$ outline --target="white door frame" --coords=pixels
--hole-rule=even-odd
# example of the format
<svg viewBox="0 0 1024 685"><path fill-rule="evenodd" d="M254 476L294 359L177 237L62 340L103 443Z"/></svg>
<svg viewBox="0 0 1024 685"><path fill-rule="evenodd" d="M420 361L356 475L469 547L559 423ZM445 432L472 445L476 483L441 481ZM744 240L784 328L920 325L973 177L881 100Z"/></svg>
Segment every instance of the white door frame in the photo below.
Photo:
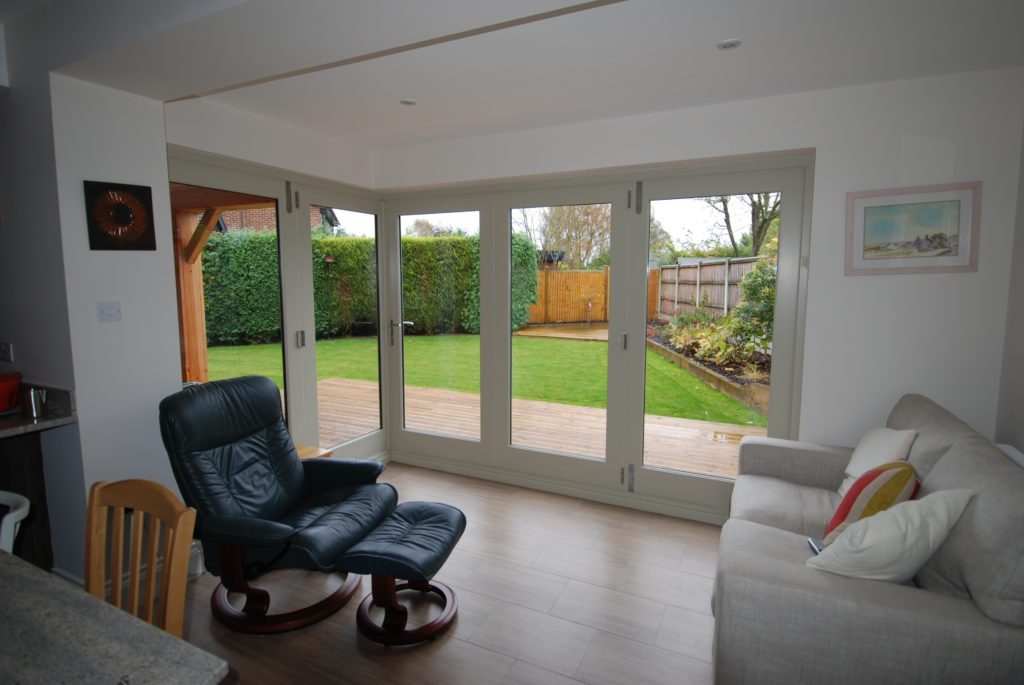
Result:
<svg viewBox="0 0 1024 685"><path fill-rule="evenodd" d="M298 271L297 277L301 283L301 297L306 309L303 316L308 326L306 336L306 364L311 370L313 376L303 378L313 389L307 400L307 407L317 432L313 441L307 444L319 445L319 411L317 393L317 371L314 294L312 275L312 240L308 216L310 205L344 209L371 214L377 218L377 236L376 240L378 291L377 311L378 317L378 346L381 428L341 444L327 447L338 457L363 459L382 456L387 450L386 432L383 428L384 404L384 390L387 386L387 365L384 358L385 331L381 319L384 299L383 288L387 276L382 268L385 264L386 250L381 236L380 201L374 194L341 190L329 184L317 184L306 181L293 183L296 228L297 252L306 256L306 263Z"/></svg>

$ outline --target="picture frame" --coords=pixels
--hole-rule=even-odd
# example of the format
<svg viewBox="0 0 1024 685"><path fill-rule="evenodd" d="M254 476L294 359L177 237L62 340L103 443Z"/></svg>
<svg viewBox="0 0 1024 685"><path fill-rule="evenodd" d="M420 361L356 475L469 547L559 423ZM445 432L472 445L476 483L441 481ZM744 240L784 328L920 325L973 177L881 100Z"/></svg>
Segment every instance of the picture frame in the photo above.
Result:
<svg viewBox="0 0 1024 685"><path fill-rule="evenodd" d="M156 240L152 204L152 192L150 187L119 183L84 181L84 188L89 244L91 250L156 250Z"/></svg>
<svg viewBox="0 0 1024 685"><path fill-rule="evenodd" d="M845 276L934 273L976 272L978 268L982 182L955 183L847 193L846 225Z"/></svg>

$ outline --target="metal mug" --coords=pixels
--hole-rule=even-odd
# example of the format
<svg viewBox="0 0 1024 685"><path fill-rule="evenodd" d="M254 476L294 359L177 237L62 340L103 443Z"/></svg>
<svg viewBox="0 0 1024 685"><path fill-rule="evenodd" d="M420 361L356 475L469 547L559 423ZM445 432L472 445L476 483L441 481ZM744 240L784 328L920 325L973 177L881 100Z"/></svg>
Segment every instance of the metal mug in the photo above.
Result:
<svg viewBox="0 0 1024 685"><path fill-rule="evenodd" d="M37 419L46 415L47 411L47 389L32 387L25 390L23 398L23 413L26 418Z"/></svg>

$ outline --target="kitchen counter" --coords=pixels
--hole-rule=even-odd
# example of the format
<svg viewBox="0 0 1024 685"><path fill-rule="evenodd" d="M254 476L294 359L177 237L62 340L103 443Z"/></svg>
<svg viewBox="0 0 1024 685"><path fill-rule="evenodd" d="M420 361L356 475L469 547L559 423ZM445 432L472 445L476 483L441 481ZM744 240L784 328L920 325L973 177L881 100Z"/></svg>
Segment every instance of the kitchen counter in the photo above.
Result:
<svg viewBox="0 0 1024 685"><path fill-rule="evenodd" d="M48 395L48 411L46 415L38 419L23 418L20 411L0 416L0 439L41 431L76 422L76 417L73 393L67 390L47 387ZM26 384L35 387L46 387L32 384Z"/></svg>
<svg viewBox="0 0 1024 685"><path fill-rule="evenodd" d="M3 627L3 637L0 641L0 681L24 683L105 683L214 685L228 675L228 665L225 661L96 598L77 586L36 568L16 557L0 552L0 623Z"/></svg>

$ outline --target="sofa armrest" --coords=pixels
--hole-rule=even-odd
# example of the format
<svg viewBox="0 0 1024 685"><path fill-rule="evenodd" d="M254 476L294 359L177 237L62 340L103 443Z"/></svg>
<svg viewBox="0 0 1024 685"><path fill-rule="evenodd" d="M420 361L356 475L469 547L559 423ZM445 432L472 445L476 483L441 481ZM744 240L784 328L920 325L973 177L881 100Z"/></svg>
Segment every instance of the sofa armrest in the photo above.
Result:
<svg viewBox="0 0 1024 685"><path fill-rule="evenodd" d="M386 466L382 462L371 460L362 460L330 458L303 459L302 464L310 491L318 492L345 487L374 483Z"/></svg>
<svg viewBox="0 0 1024 685"><path fill-rule="evenodd" d="M799 563L768 558L761 554L734 551L721 557L716 578L714 660L717 684L822 682L835 683L891 682L909 683L1024 682L1024 629L996 622L982 614L972 601L898 584L849 578L809 568Z"/></svg>
<svg viewBox="0 0 1024 685"><path fill-rule="evenodd" d="M739 475L757 475L777 478L798 484L833 490L837 490L843 480L845 468L853 452L852 448L827 446L812 443L753 436L746 436L740 441L739 458Z"/></svg>

